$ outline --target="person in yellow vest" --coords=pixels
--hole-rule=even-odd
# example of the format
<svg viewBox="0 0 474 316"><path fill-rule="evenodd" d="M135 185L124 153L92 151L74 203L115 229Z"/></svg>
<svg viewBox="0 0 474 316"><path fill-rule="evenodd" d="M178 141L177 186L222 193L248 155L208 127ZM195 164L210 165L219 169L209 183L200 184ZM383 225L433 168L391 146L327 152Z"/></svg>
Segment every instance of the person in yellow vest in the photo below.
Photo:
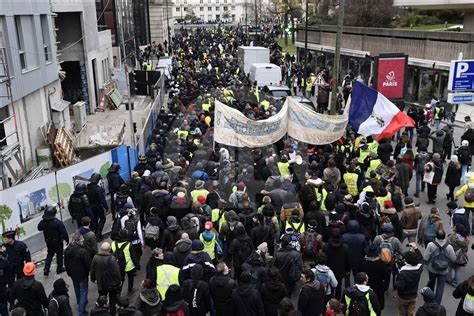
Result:
<svg viewBox="0 0 474 316"><path fill-rule="evenodd" d="M368 285L368 275L364 272L358 272L355 277L355 285L351 286L344 291L344 301L346 308L345 316L352 315L353 311L353 305L351 305L352 300L356 299L360 300L362 298L367 300L367 305L368 313L364 314L367 316L375 316L380 315L380 305L377 297L375 293Z"/></svg>
<svg viewBox="0 0 474 316"><path fill-rule="evenodd" d="M382 163L381 159L378 158L378 156L377 151L370 153L370 160L366 161L366 173L365 175L367 180L370 176L371 171L375 171Z"/></svg>
<svg viewBox="0 0 474 316"><path fill-rule="evenodd" d="M211 221L207 221L204 226L204 231L200 235L199 239L203 243L204 247L204 251L208 254L212 261L215 265L217 262L217 255L222 255L222 248L220 245L220 241L218 237L217 232L213 229L213 225Z"/></svg>
<svg viewBox="0 0 474 316"><path fill-rule="evenodd" d="M456 200L460 197L463 196L463 201L464 199L463 205L467 212L471 211L472 215L472 223L471 232L473 232L474 230L474 178L474 174L469 177L469 182L456 191L454 196L454 200Z"/></svg>
<svg viewBox="0 0 474 316"><path fill-rule="evenodd" d="M264 99L260 102L260 106L262 107L264 111L268 111L271 105L269 101L266 98Z"/></svg>
<svg viewBox="0 0 474 316"><path fill-rule="evenodd" d="M195 184L195 190L192 190L190 194L191 194L192 200L194 202L198 202L198 197L201 196L207 197L207 196L209 193L209 191L205 189L204 188L204 181L200 180L197 180Z"/></svg>
<svg viewBox="0 0 474 316"><path fill-rule="evenodd" d="M292 212L292 214L288 220L285 225L285 232L291 231L296 235L304 234L305 230L305 226L303 221L300 217L299 211L295 209Z"/></svg>
<svg viewBox="0 0 474 316"><path fill-rule="evenodd" d="M224 218L225 211L220 207L219 207L211 210L211 221L213 225L213 227L216 227L216 231L220 231L222 225L225 221L225 216Z"/></svg>
<svg viewBox="0 0 474 316"><path fill-rule="evenodd" d="M378 148L379 144L376 140L374 140L372 136L368 136L366 139L366 143L371 153L375 152L376 153L378 152Z"/></svg>
<svg viewBox="0 0 474 316"><path fill-rule="evenodd" d="M361 135L357 137L354 141L354 151L357 151L359 148L361 141L364 141L364 144L366 140L365 136Z"/></svg>
<svg viewBox="0 0 474 316"><path fill-rule="evenodd" d="M365 180L365 174L366 164L365 166L366 160L370 155L370 151L368 147L365 142L365 138L364 140L361 140L360 145L356 153L357 160L362 169L361 172L362 181L363 180Z"/></svg>
<svg viewBox="0 0 474 316"><path fill-rule="evenodd" d="M122 287L125 280L125 275L127 275L128 283L128 293L130 294L134 292L133 284L134 282L135 269L139 264L139 257L131 243L128 239L129 234L126 229L120 229L118 237L120 238L116 241L113 241L111 245L111 250L115 257L120 259L117 260L118 262L122 280Z"/></svg>
<svg viewBox="0 0 474 316"><path fill-rule="evenodd" d="M290 175L289 167L288 156L284 154L283 154L280 159L280 162L277 163L277 166L281 176Z"/></svg>
<svg viewBox="0 0 474 316"><path fill-rule="evenodd" d="M311 95L311 93L313 85L311 78L312 77L310 77L306 79L305 86L306 84L305 88L305 92L304 96L309 98Z"/></svg>
<svg viewBox="0 0 474 316"><path fill-rule="evenodd" d="M203 102L206 102L202 104L202 108L203 112L210 112L211 104L212 106L212 101L210 97L205 99L207 100Z"/></svg>
<svg viewBox="0 0 474 316"><path fill-rule="evenodd" d="M156 286L163 300L165 300L166 296L166 292L170 286L174 284L179 285L180 283L180 277L181 269L177 268L174 264L173 252L166 252L163 257L163 264L156 267L156 272L155 270L156 277L151 279L156 282ZM152 274L153 277L153 271Z"/></svg>
<svg viewBox="0 0 474 316"><path fill-rule="evenodd" d="M260 104L260 95L259 88L257 84L257 82L254 83L255 87L254 94L256 98L258 104L259 102Z"/></svg>
<svg viewBox="0 0 474 316"><path fill-rule="evenodd" d="M315 95L315 84L317 80L317 76L313 73L312 72L310 76L311 88L311 96L314 97Z"/></svg>
<svg viewBox="0 0 474 316"><path fill-rule="evenodd" d="M380 207L380 209L383 209L386 201L393 201L391 200L392 196L391 193L386 190L384 186L378 188L378 193L376 198Z"/></svg>
<svg viewBox="0 0 474 316"><path fill-rule="evenodd" d="M359 194L360 183L361 183L359 175L355 172L354 168L351 164L347 170L347 171L343 176L344 184L345 182L348 190L348 193L352 196L354 200L356 200Z"/></svg>

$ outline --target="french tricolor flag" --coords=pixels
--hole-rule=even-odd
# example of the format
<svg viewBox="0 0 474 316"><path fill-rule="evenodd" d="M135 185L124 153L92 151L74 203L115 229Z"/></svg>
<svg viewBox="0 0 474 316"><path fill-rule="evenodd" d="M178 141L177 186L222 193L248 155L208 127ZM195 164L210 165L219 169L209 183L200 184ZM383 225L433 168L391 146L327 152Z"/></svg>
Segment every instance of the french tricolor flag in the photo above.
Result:
<svg viewBox="0 0 474 316"><path fill-rule="evenodd" d="M349 125L358 133L365 136L376 136L375 139L379 140L393 136L398 131L404 127L415 127L415 122L407 114L399 110L397 106L380 93L373 89L361 83L356 81L353 85L349 115Z"/></svg>

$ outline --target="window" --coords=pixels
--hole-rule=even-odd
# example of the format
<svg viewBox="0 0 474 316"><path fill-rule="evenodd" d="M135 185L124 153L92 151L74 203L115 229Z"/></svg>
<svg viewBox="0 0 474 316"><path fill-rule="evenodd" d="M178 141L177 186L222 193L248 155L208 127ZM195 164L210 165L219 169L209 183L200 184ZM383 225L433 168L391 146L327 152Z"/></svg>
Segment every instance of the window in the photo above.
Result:
<svg viewBox="0 0 474 316"><path fill-rule="evenodd" d="M227 3L227 0L224 0L224 3Z"/></svg>
<svg viewBox="0 0 474 316"><path fill-rule="evenodd" d="M231 9L234 10L235 10L235 6L231 6Z"/></svg>
<svg viewBox="0 0 474 316"><path fill-rule="evenodd" d="M22 28L21 17L19 16L15 16L15 24L17 40L17 44L20 61L22 71L27 69L25 50L24 52L24 41Z"/></svg>
<svg viewBox="0 0 474 316"><path fill-rule="evenodd" d="M187 7L184 7L183 11L184 10L186 13L187 11Z"/></svg>
<svg viewBox="0 0 474 316"><path fill-rule="evenodd" d="M216 11L219 11L219 7L216 7Z"/></svg>
<svg viewBox="0 0 474 316"><path fill-rule="evenodd" d="M203 4L203 0L200 0L200 3Z"/></svg>
<svg viewBox="0 0 474 316"><path fill-rule="evenodd" d="M212 7L208 7L208 11L212 11Z"/></svg>
<svg viewBox="0 0 474 316"><path fill-rule="evenodd" d="M180 10L180 8L178 7L176 7L176 12L179 12Z"/></svg>
<svg viewBox="0 0 474 316"><path fill-rule="evenodd" d="M47 15L41 15L40 18L42 34L43 49L45 60L48 64L48 62L52 62L51 49L50 37L48 23L48 19Z"/></svg>
<svg viewBox="0 0 474 316"><path fill-rule="evenodd" d="M200 11L204 11L204 7L200 7Z"/></svg>

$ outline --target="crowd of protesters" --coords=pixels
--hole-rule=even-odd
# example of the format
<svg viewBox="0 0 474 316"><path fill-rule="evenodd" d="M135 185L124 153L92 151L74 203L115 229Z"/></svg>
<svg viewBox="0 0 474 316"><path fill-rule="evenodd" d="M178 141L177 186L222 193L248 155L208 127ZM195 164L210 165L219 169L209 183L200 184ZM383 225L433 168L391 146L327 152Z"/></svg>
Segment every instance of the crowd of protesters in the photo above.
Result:
<svg viewBox="0 0 474 316"><path fill-rule="evenodd" d="M284 138L273 146L252 149L227 147L213 142L213 111L216 98L239 110L251 119L267 118L280 110L282 103L267 98L238 68L237 47L250 42L241 28L218 28L185 32L156 51L173 55L173 66L168 105L159 112L148 151L142 156L127 182L120 177L120 165L113 163L105 179L94 173L87 184L79 182L69 200L68 209L79 228L70 238L52 206L46 209L38 230L43 231L49 249L43 273L48 277L53 257L57 257L57 275L65 271L72 280L79 315L236 315L384 315L385 299L396 300L400 315L446 315L443 297L446 282L453 288L452 296L460 301L455 315L474 315L474 274L466 280L460 280L460 271L468 265L469 236L474 230L474 218L469 218L474 209L474 178L468 172L472 159L473 127L468 117L461 146L453 151L451 125L441 128L442 113L437 102L420 110L409 108L408 113L418 124L395 137L396 145L390 139L376 140L349 132L339 141L329 145L315 146ZM50 296L35 278L36 268L25 245L6 232L0 262L0 315L8 315L7 305L14 315L42 315L45 309L52 315L72 315L68 286L63 278L57 278ZM260 44L272 48L272 61L280 65L285 79L303 76L305 84L300 91L311 94L316 82L314 74L304 73L293 57L282 55L269 30L259 38ZM424 217L413 196L420 199L426 189L426 201L434 205ZM109 208L113 219L111 240L105 240L102 233ZM449 189L445 206L436 191L443 178ZM99 296L93 304L88 302L89 280L97 285ZM439 214L446 206L451 220L444 223ZM419 282L424 269L428 271L429 281L425 286ZM110 193L110 207L101 184L105 180ZM145 279L135 280L138 270L145 271ZM423 296L424 304L417 307L417 295ZM151 248L150 257L144 258L144 248ZM416 177L416 188L410 188L411 177ZM137 299L131 300L131 295L138 291ZM393 288L395 295L386 295Z"/></svg>

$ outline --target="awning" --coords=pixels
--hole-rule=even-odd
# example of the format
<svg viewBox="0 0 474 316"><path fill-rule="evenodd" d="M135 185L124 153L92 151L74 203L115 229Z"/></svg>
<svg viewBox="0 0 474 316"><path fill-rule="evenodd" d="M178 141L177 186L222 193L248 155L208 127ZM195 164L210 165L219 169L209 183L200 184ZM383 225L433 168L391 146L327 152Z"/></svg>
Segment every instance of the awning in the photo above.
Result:
<svg viewBox="0 0 474 316"><path fill-rule="evenodd" d="M65 110L65 109L72 103L66 100L61 100L51 105L51 109L54 111L61 112Z"/></svg>

